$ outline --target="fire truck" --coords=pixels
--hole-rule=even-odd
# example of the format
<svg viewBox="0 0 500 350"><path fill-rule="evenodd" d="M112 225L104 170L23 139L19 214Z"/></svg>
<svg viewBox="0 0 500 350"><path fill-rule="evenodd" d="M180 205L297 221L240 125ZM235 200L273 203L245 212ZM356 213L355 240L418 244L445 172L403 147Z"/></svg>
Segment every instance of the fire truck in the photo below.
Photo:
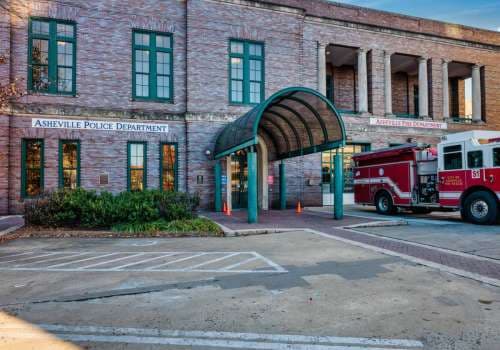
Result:
<svg viewBox="0 0 500 350"><path fill-rule="evenodd" d="M353 172L355 204L374 205L378 213L388 215L396 213L400 209L407 209L417 213L429 213L433 211L460 211L463 220L477 224L493 224L500 221L500 131L468 131L444 136L436 148L427 145L414 143L356 154L353 157L354 165Z"/></svg>

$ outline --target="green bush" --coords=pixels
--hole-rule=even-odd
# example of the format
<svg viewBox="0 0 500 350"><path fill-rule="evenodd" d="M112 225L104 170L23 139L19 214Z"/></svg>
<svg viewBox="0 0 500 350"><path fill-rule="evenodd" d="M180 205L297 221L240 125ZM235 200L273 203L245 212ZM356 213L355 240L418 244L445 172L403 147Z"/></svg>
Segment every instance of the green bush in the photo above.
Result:
<svg viewBox="0 0 500 350"><path fill-rule="evenodd" d="M180 220L176 220L169 222L163 219L151 222L141 223L125 223L114 225L111 229L116 232L152 234L164 232L179 234L206 234L221 235L222 231L218 225L211 221L205 218L195 218L197 219Z"/></svg>
<svg viewBox="0 0 500 350"><path fill-rule="evenodd" d="M51 227L109 228L114 225L119 224L135 223L137 224L154 222L160 220L167 222L175 220L193 219L199 202L198 198L185 193L175 192L164 192L157 190L149 190L138 192L124 192L114 195L108 192L99 193L82 189L75 190L58 190L44 195L36 199L28 201L25 207L25 219L28 224L33 225Z"/></svg>

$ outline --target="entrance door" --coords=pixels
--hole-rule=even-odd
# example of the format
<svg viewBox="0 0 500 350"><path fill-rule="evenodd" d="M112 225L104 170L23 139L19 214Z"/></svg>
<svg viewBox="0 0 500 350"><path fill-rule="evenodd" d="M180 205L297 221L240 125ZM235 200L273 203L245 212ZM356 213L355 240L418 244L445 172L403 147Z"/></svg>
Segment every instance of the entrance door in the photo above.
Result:
<svg viewBox="0 0 500 350"><path fill-rule="evenodd" d="M231 156L231 179L232 201L231 199L233 209L247 208L248 180L248 176L247 157L246 152L240 151L235 154Z"/></svg>

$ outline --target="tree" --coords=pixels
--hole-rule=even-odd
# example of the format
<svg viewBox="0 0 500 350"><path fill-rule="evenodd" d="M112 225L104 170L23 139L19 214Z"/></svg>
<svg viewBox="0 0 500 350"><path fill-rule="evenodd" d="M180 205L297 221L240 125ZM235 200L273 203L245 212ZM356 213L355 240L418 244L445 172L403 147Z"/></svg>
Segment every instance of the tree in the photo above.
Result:
<svg viewBox="0 0 500 350"><path fill-rule="evenodd" d="M14 99L19 97L23 94L20 87L19 81L10 82L4 83L0 81L0 109L7 107L10 102ZM7 63L7 57L3 55L0 55L0 66Z"/></svg>

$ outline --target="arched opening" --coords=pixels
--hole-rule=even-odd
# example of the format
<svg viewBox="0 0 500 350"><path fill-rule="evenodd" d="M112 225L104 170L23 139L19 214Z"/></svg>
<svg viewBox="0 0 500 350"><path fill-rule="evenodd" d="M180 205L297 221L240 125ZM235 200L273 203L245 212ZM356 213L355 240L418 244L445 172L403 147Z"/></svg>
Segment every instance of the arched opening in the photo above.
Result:
<svg viewBox="0 0 500 350"><path fill-rule="evenodd" d="M233 163L231 159L244 151L246 155L247 175L247 206L249 222L256 222L258 209L268 209L268 165L270 161L282 161L286 159L339 148L345 144L345 129L342 119L330 101L324 96L314 90L302 87L293 87L281 90L233 122L224 127L218 136L215 147L214 154L216 161L216 210L220 210L221 185L221 166L219 160L226 157L226 164ZM286 202L286 188L284 162L280 166L280 203ZM340 216L341 210L337 199L335 207ZM342 167L338 166L340 177ZM338 195L342 196L341 186Z"/></svg>

